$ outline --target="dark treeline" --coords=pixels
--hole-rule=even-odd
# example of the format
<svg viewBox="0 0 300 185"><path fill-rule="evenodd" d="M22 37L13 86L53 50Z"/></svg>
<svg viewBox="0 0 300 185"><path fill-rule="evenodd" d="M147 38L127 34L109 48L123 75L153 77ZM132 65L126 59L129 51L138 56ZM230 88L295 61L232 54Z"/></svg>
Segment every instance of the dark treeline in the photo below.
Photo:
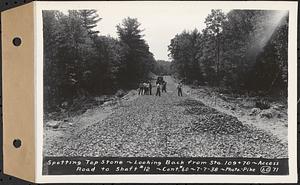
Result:
<svg viewBox="0 0 300 185"><path fill-rule="evenodd" d="M173 38L169 46L170 57L173 59L172 64L172 69L174 69L178 77L182 79L187 83L193 83L201 85L207 85L226 88L239 93L250 92L268 94L276 92L287 93L287 84L288 70L287 66L288 36L288 15L283 12L277 11L249 10L233 10L226 14L219 10L212 10L205 20L206 28L201 31L196 30L188 31L184 31Z"/></svg>
<svg viewBox="0 0 300 185"><path fill-rule="evenodd" d="M126 18L118 25L116 25L116 30L118 34L118 38L114 38L107 36L101 36L98 31L93 30L101 19L97 14L95 10L84 10L74 11L72 10L65 14L59 11L43 11L44 49L44 102L46 111L53 110L63 102L68 102L70 105L74 99L78 97L95 96L105 94L111 94L115 92L119 89L128 89L137 87L138 82L147 78L149 71L155 66L155 60L146 42L143 37L141 26L137 19L131 18Z"/></svg>
<svg viewBox="0 0 300 185"><path fill-rule="evenodd" d="M171 75L172 71L171 70L171 62L162 60L157 60L152 71L154 73L158 75Z"/></svg>

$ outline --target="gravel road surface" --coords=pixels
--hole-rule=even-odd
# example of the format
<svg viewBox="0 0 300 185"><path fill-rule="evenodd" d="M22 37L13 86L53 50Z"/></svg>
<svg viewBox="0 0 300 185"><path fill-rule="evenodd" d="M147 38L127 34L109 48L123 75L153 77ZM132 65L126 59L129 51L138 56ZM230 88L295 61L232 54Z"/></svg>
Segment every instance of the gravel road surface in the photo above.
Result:
<svg viewBox="0 0 300 185"><path fill-rule="evenodd" d="M104 119L91 124L63 139L51 139L51 141L44 136L44 152L45 156L91 156L95 157L99 156L114 157L257 157L276 158L287 157L287 144L282 143L277 137L265 131L249 125L244 125L235 117L222 113L195 100L185 94L181 97L177 96L175 81L170 77L166 75L167 87L167 93L162 93L162 97L146 95L140 96L130 101L124 100ZM153 91L157 90L154 86Z"/></svg>

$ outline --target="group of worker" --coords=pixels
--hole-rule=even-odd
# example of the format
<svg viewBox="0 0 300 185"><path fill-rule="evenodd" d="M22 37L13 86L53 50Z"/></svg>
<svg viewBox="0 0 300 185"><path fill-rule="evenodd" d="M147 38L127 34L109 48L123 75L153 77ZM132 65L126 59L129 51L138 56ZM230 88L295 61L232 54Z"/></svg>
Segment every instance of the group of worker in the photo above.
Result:
<svg viewBox="0 0 300 185"><path fill-rule="evenodd" d="M152 85L150 81L142 83L139 84L139 90L138 94L141 95L152 95ZM158 82L157 80L156 85L156 92L155 96L161 96L161 93L164 92L166 93L167 92L166 85L167 87L167 83L166 81ZM179 96L183 96L182 93L182 83L180 82L177 86L178 97Z"/></svg>
<svg viewBox="0 0 300 185"><path fill-rule="evenodd" d="M152 95L152 85L150 81L142 83L139 84L139 93L137 94L142 95Z"/></svg>

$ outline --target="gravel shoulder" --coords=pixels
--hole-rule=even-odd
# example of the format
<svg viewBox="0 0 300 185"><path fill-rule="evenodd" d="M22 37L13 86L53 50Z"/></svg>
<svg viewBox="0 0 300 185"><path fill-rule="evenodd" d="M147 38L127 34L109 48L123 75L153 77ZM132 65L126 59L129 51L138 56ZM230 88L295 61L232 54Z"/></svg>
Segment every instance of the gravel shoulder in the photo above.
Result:
<svg viewBox="0 0 300 185"><path fill-rule="evenodd" d="M164 78L167 82L167 93L162 93L161 97L145 95L139 96L134 93L125 97L113 106L108 104L88 111L82 115L78 115L74 120L78 119L77 123L66 128L61 128L55 129L45 127L44 140L44 156L91 156L95 157L99 156L114 157L254 157L279 158L288 156L287 151L287 143L282 141L279 137L272 132L262 129L250 124L246 124L235 116L219 110L197 100L189 94L184 94L183 98L177 96L176 85L173 79L168 76Z"/></svg>

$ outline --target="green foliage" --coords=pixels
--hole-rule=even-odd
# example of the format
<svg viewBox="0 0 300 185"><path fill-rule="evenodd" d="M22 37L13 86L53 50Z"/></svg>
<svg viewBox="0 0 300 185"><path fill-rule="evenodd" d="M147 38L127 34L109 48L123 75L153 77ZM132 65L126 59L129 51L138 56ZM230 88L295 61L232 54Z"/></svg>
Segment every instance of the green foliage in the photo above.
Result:
<svg viewBox="0 0 300 185"><path fill-rule="evenodd" d="M101 19L97 13L96 12L98 11L94 10L90 9L91 10L79 10L79 13L82 18L83 22L83 26L88 30L89 34L93 35L99 33L99 31L91 30L94 29L97 25L97 21L98 23Z"/></svg>
<svg viewBox="0 0 300 185"><path fill-rule="evenodd" d="M284 16L284 12L280 11L246 10L232 10L225 15L221 10L212 10L205 20L206 28L199 32L194 32L184 31L180 34L176 35L171 41L169 47L170 56L173 60L172 65L175 69L176 73L188 83L196 82L202 84L221 86L234 90L243 91L243 90L270 93L278 90L286 92L287 82L287 63L288 29L288 16Z"/></svg>
<svg viewBox="0 0 300 185"><path fill-rule="evenodd" d="M171 40L171 43L168 48L170 52L169 56L173 58L173 62L172 67L175 68L176 72L181 76L188 82L193 79L194 80L201 80L202 76L201 76L199 63L200 55L202 40L201 35L198 30L197 31L196 29L191 32L185 31L180 34L175 36L176 37Z"/></svg>
<svg viewBox="0 0 300 185"><path fill-rule="evenodd" d="M44 47L44 100L45 111L57 110L64 101L71 105L75 98L89 96L95 96L103 94L110 94L115 92L121 88L126 89L136 87L139 81L147 78L148 72L153 68L155 60L146 42L143 38L142 31L140 28L140 24L136 19L128 18L123 20L122 24L117 26L117 31L119 35L118 39L106 36L98 35L98 31L94 30L98 23L101 19L95 10L72 10L65 14L58 11L43 11Z"/></svg>
<svg viewBox="0 0 300 185"><path fill-rule="evenodd" d="M152 71L155 74L159 76L170 75L172 74L171 66L171 62L162 60L157 60L155 63L154 67Z"/></svg>
<svg viewBox="0 0 300 185"><path fill-rule="evenodd" d="M141 25L136 18L132 18L128 17L123 20L121 24L117 25L117 32L119 36L121 43L125 46L127 51L125 55L125 59L124 61L126 65L125 71L122 75L121 79L123 79L122 84L131 87L136 87L136 82L145 79L152 68L153 68L155 60L152 53L150 53L148 44L146 42L143 38L145 36L141 33L144 31L140 28Z"/></svg>

